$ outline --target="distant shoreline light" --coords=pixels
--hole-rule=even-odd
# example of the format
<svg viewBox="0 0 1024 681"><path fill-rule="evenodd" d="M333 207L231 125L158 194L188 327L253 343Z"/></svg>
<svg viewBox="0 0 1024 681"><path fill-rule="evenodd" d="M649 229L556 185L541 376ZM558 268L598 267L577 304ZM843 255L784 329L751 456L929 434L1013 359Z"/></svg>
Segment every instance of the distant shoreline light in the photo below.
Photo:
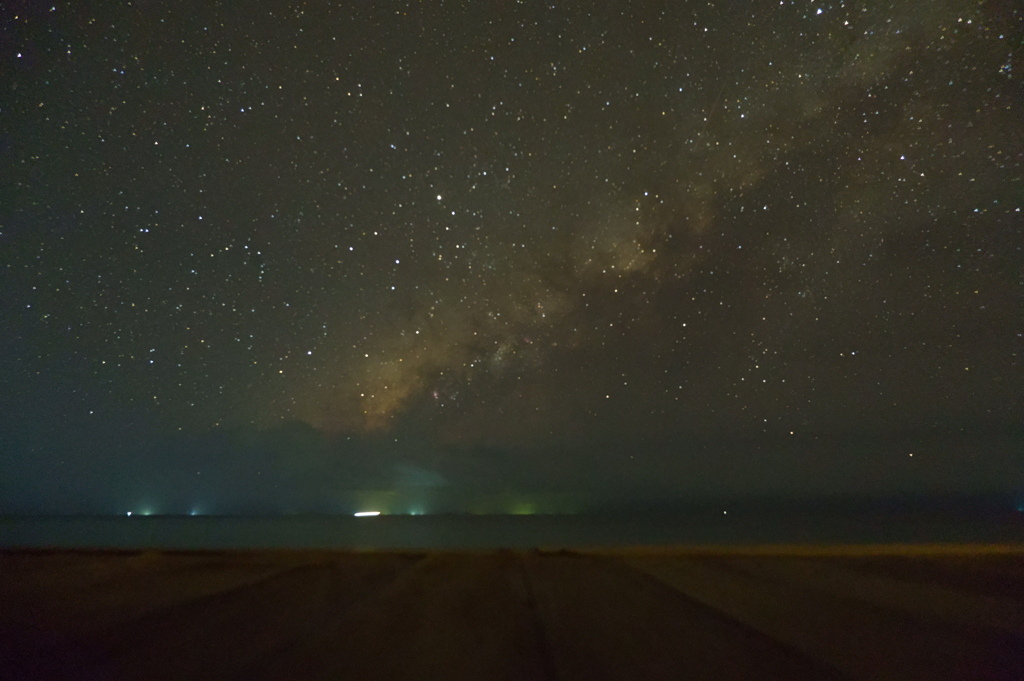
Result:
<svg viewBox="0 0 1024 681"><path fill-rule="evenodd" d="M372 517L380 515L380 511L362 511L354 513L354 517Z"/></svg>

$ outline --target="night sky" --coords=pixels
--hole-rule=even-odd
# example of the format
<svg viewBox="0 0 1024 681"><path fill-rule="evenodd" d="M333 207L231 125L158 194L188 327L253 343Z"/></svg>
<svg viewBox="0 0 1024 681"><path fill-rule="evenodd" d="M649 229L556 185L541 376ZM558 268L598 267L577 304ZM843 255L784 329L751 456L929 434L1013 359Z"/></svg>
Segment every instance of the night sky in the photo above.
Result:
<svg viewBox="0 0 1024 681"><path fill-rule="evenodd" d="M0 511L110 511L344 510L353 489L395 494L554 498L698 498L752 496L1024 492L1024 177L1024 15L1015 2L356 2L187 3L144 0L131 3L4 3L0 23Z"/></svg>

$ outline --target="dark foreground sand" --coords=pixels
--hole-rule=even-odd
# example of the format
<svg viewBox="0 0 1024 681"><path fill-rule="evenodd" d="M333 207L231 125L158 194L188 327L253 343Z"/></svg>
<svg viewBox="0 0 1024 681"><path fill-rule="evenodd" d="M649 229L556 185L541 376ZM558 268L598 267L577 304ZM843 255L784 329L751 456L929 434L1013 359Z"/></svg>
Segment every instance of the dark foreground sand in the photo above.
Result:
<svg viewBox="0 0 1024 681"><path fill-rule="evenodd" d="M888 547L637 550L616 551L346 552L306 551L194 552L0 551L0 679L710 679L1024 679L1024 547Z"/></svg>

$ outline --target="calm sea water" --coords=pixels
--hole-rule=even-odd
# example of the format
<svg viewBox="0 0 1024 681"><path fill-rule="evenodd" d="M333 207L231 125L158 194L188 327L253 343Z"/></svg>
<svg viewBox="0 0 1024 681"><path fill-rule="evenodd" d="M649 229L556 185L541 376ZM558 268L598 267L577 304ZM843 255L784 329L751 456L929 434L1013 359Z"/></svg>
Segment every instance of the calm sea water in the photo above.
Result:
<svg viewBox="0 0 1024 681"><path fill-rule="evenodd" d="M759 513L602 516L578 515L482 516L467 515L350 517L336 516L225 517L221 516L73 517L0 517L0 547L137 548L143 547L193 549L240 548L499 548L671 545L699 545L863 543L985 543L1024 542L1024 513L913 513L769 514Z"/></svg>

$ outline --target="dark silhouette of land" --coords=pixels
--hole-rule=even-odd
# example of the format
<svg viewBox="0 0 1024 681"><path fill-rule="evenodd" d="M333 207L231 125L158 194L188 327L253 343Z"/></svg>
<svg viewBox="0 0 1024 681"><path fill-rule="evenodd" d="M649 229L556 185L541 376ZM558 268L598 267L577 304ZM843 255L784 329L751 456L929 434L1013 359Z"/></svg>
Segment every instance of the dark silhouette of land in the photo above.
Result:
<svg viewBox="0 0 1024 681"><path fill-rule="evenodd" d="M1003 679L1024 680L1024 546L878 546L820 548L636 549L589 551L128 551L7 550L0 553L0 679L581 679Z"/></svg>

